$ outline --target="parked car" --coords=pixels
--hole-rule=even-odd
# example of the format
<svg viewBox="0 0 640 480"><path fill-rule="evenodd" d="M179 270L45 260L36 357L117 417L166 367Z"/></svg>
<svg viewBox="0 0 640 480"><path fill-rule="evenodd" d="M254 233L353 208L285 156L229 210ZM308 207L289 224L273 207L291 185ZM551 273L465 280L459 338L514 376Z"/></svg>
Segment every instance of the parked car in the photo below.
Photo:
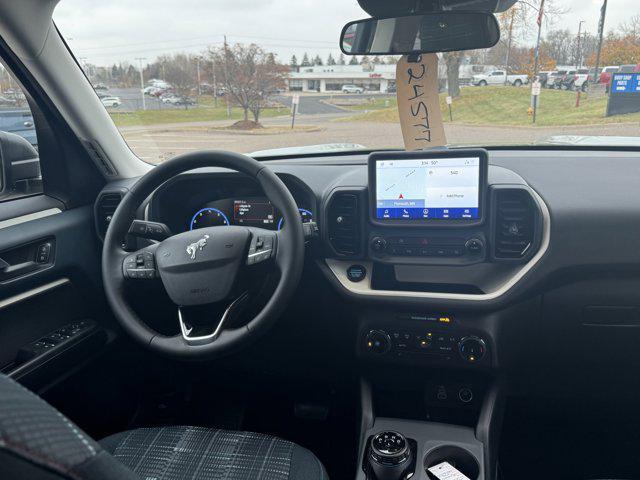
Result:
<svg viewBox="0 0 640 480"><path fill-rule="evenodd" d="M106 85L102 83L99 83L94 86L94 90L109 90L109 87Z"/></svg>
<svg viewBox="0 0 640 480"><path fill-rule="evenodd" d="M560 87L566 90L575 90L580 89L584 91L586 90L590 76L589 75L589 69L585 68L581 68L583 69L569 70L561 77L560 83Z"/></svg>
<svg viewBox="0 0 640 480"><path fill-rule="evenodd" d="M11 106L15 104L15 100L12 99L5 96L0 95L0 106Z"/></svg>
<svg viewBox="0 0 640 480"><path fill-rule="evenodd" d="M554 72L552 71L540 71L542 72L538 72L538 76L539 82L540 82L542 87L546 87L547 86L548 76Z"/></svg>
<svg viewBox="0 0 640 480"><path fill-rule="evenodd" d="M346 84L348 85L343 85L341 89L343 93L355 93L360 94L364 93L365 89L362 87L356 85L350 84Z"/></svg>
<svg viewBox="0 0 640 480"><path fill-rule="evenodd" d="M558 76L559 72L556 70L548 72L545 84L544 85L545 88L553 89L554 87L555 78Z"/></svg>
<svg viewBox="0 0 640 480"><path fill-rule="evenodd" d="M16 134L27 140L32 146L37 147L37 140L33 117L31 111L28 109L22 109L18 110L0 110L0 131L3 131Z"/></svg>
<svg viewBox="0 0 640 480"><path fill-rule="evenodd" d="M640 72L640 64L624 64L626 65L621 65L618 72L616 73L636 73Z"/></svg>
<svg viewBox="0 0 640 480"><path fill-rule="evenodd" d="M514 74L508 75L505 70L495 70L485 74L478 74L473 76L471 82L474 86L502 85L506 83L515 86L519 86L528 83L528 76L525 74Z"/></svg>
<svg viewBox="0 0 640 480"><path fill-rule="evenodd" d="M562 84L566 75L569 70L564 69L562 70L557 70L548 80L548 87L555 89L562 89Z"/></svg>
<svg viewBox="0 0 640 480"><path fill-rule="evenodd" d="M102 104L106 107L117 107L121 105L121 101L119 97L112 96L102 97L101 100Z"/></svg>
<svg viewBox="0 0 640 480"><path fill-rule="evenodd" d="M182 97L173 95L169 95L162 98L161 101L166 104L175 105L195 105L195 102L191 99L187 97Z"/></svg>
<svg viewBox="0 0 640 480"><path fill-rule="evenodd" d="M607 85L606 89L608 92L611 81L613 73L617 73L621 67L618 66L605 66L602 70L599 76L598 83Z"/></svg>

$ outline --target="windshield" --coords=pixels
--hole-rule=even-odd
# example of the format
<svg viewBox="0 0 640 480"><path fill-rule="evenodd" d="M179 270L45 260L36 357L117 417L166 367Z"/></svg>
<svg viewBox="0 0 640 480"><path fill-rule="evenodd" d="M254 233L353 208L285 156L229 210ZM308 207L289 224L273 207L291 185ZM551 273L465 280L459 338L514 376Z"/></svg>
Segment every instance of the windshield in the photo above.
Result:
<svg viewBox="0 0 640 480"><path fill-rule="evenodd" d="M136 156L155 164L178 154L200 149L222 149L263 156L322 152L404 148L396 104L395 70L398 56L346 56L339 51L341 28L349 21L368 17L355 0L324 0L320 8L315 2L287 0L189 0L179 3L163 0L106 0L61 0L53 18L106 109ZM541 12L539 0L528 0L497 16L501 29L501 40L491 49L439 54L439 96L449 145L536 145L540 144L640 146L640 14L630 17L638 0L613 0L603 13L601 0L547 0ZM602 39L598 29L604 12Z"/></svg>

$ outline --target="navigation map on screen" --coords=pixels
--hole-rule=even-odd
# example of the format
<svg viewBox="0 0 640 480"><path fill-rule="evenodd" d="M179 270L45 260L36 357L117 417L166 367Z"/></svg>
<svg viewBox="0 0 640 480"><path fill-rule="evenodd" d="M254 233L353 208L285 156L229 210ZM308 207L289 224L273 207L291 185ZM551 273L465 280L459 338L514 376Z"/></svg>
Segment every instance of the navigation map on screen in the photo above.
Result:
<svg viewBox="0 0 640 480"><path fill-rule="evenodd" d="M453 220L479 219L480 181L480 159L476 157L460 157L454 158L409 159L397 160L376 160L376 219L420 220L435 219Z"/></svg>

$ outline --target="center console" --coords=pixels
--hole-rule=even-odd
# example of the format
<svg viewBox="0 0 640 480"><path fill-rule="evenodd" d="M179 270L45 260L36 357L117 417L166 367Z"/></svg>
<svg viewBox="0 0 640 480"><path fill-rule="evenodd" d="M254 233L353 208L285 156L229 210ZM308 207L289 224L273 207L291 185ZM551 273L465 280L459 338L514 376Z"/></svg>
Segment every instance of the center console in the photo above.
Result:
<svg viewBox="0 0 640 480"><path fill-rule="evenodd" d="M465 422L458 423L442 421L444 417L433 420L409 409L394 410L384 398L388 393L384 389L380 390L367 381L363 381L361 391L362 416L360 438L360 460L356 480L443 480L447 479L464 480L480 480L496 478L497 438L500 429L502 412L501 399L501 386L496 382L489 382L477 406ZM396 391L395 406L409 403L410 390Z"/></svg>
<svg viewBox="0 0 640 480"><path fill-rule="evenodd" d="M497 340L500 330L491 308L508 299L515 288L544 255L549 243L550 220L543 200L513 171L489 165L487 151L480 149L446 149L414 152L373 152L368 158L366 185L338 188L328 193L323 203L323 232L328 250L322 266L326 275L349 299L363 301L356 314L358 325L356 349L363 380L363 420L360 435L359 480L456 479L495 479L497 440L501 417L500 390L496 380L500 367Z"/></svg>

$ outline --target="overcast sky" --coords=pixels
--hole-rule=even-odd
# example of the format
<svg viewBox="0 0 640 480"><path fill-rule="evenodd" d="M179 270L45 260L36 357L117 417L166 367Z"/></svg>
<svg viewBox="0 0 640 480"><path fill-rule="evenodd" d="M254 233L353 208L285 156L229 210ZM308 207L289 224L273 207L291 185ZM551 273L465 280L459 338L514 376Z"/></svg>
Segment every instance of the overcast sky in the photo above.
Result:
<svg viewBox="0 0 640 480"><path fill-rule="evenodd" d="M287 62L294 53L300 61L305 51L314 56L319 53L325 60L329 52L339 56L338 39L342 26L348 21L367 17L355 0L61 0L54 15L54 19L80 61L101 65L122 61L136 62L139 56L150 62L160 54L184 51L198 53L211 44L221 45L225 34L230 43L255 43L278 54L280 61ZM602 0L554 0L555 4L562 4L570 11L556 22L554 28L566 28L577 33L579 20L586 20L584 27L590 33L596 33ZM612 29L632 15L640 13L639 0L609 0L607 13L606 30Z"/></svg>

